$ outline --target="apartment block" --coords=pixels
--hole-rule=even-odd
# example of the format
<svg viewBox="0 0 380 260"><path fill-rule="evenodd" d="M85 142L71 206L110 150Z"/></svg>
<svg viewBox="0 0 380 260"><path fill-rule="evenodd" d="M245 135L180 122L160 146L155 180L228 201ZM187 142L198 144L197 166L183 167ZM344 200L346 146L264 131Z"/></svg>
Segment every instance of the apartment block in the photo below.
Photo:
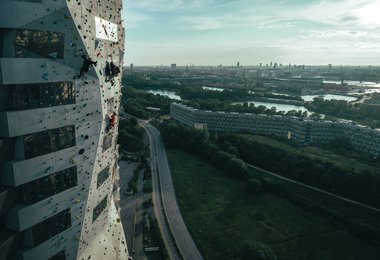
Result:
<svg viewBox="0 0 380 260"><path fill-rule="evenodd" d="M380 130L367 127L346 122L320 121L275 115L260 115L247 113L223 112L216 112L196 109L179 103L172 103L170 109L171 118L192 127L201 125L210 131L221 132L230 132L247 131L255 134L273 136L290 139L298 143L306 145L311 144L326 143L336 137L344 135L350 138L352 144L356 150L376 156L380 156Z"/></svg>

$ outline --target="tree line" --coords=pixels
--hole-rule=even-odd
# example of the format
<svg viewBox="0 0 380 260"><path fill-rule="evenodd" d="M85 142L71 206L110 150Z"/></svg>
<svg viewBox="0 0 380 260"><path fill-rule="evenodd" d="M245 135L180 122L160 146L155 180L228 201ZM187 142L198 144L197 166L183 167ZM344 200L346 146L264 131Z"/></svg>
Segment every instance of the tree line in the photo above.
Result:
<svg viewBox="0 0 380 260"><path fill-rule="evenodd" d="M162 114L169 114L171 99L165 96L156 95L142 91L137 90L130 86L122 87L122 103L124 110L130 114L139 118L146 119L153 116L152 112L148 111L146 107L153 107L160 108Z"/></svg>
<svg viewBox="0 0 380 260"><path fill-rule="evenodd" d="M367 125L373 127L380 128L380 106L376 106L363 103L351 103L347 101L343 100L326 100L322 97L316 97L312 102L305 104L307 108L317 112L336 117L363 122Z"/></svg>
<svg viewBox="0 0 380 260"><path fill-rule="evenodd" d="M221 101L217 99L194 99L196 100L185 101L181 102L192 107L199 109L215 111L235 112L242 113L263 114L272 115L291 116L300 117L298 118L308 117L308 113L306 111L298 110L299 111L294 110L286 111L288 112L282 111L277 111L276 107L268 108L262 105L256 106L252 103L244 102L241 104L232 104L229 102ZM314 117L319 117L319 115L314 115Z"/></svg>
<svg viewBox="0 0 380 260"><path fill-rule="evenodd" d="M372 171L368 169L361 169L356 167L348 168L342 165L339 161L335 162L327 161L317 158L313 158L301 152L290 151L279 146L269 145L255 140L246 135L230 134L218 135L218 143L221 145L232 144L241 159L246 162L281 175L340 195L380 208L380 177L380 173L375 167Z"/></svg>
<svg viewBox="0 0 380 260"><path fill-rule="evenodd" d="M180 88L178 93L181 97L181 98L189 100L198 99L216 99L220 101L235 101L246 100L249 95L247 90L235 89L224 89L221 91L215 91L202 89L204 88L200 86L185 86L185 87Z"/></svg>
<svg viewBox="0 0 380 260"><path fill-rule="evenodd" d="M159 80L159 79L158 75L151 75L147 77L143 74L132 74L128 75L124 75L122 82L123 85L128 85L134 88L139 89L149 90L156 89L160 89L175 90L180 88L180 85L176 84L169 79L165 80Z"/></svg>
<svg viewBox="0 0 380 260"><path fill-rule="evenodd" d="M225 173L235 178L247 180L249 176L246 166L242 160L238 158L233 154L223 151L215 144L209 141L209 137L207 131L192 128L173 122L168 122L160 125L160 131L166 147L170 149L180 149L193 155L203 160L206 158L208 162Z"/></svg>
<svg viewBox="0 0 380 260"><path fill-rule="evenodd" d="M142 150L144 145L143 143L144 129L138 125L137 121L134 117L129 120L120 120L119 123L119 129L118 142L121 146L122 149L127 151L130 152L138 152Z"/></svg>

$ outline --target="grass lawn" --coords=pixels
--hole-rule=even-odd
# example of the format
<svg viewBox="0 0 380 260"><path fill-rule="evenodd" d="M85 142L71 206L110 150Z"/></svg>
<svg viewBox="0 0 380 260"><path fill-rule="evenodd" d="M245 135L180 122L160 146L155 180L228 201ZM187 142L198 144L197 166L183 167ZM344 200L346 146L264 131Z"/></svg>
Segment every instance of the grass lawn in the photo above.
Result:
<svg viewBox="0 0 380 260"><path fill-rule="evenodd" d="M186 224L192 236L205 259L234 259L234 249L238 248L245 241L255 240L267 244L276 254L279 259L380 259L380 249L366 241L360 240L348 233L344 228L334 225L323 215L303 209L282 198L269 193L263 193L259 195L247 194L244 182L232 179L208 164L178 150L168 150L167 152L178 202Z"/></svg>

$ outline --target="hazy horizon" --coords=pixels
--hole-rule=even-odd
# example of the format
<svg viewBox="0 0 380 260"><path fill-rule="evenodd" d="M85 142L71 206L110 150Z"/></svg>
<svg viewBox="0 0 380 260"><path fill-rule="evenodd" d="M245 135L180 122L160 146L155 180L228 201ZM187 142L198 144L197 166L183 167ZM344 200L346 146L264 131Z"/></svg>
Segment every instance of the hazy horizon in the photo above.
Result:
<svg viewBox="0 0 380 260"><path fill-rule="evenodd" d="M380 10L380 0L336 0L332 1L320 0L287 0L275 2L266 0L151 0L124 0L124 19L126 30L126 64L132 63L142 66L166 65L173 63L184 65L235 65L238 60L243 66L274 62L285 64L325 65L330 63L337 65L380 65L380 21L377 17L377 10Z"/></svg>
<svg viewBox="0 0 380 260"><path fill-rule="evenodd" d="M203 65L195 64L181 64L175 63L177 68L184 68L193 66L196 67L217 67L221 65L224 67L236 67L237 64L207 64ZM345 68L350 67L355 68L360 67L365 68L372 67L376 68L380 67L380 65L365 64L363 65L357 64L359 65L343 64L331 64L333 69L334 68L338 68L342 67ZM132 62L134 67L164 67L171 68L172 63L164 64L145 64L147 65L137 64L136 64ZM330 64L291 64L292 66L295 65L299 68L305 65L305 67L323 67L328 68ZM244 68L245 67L259 67L259 64L241 64L240 62L240 66ZM130 67L130 63L125 63L123 67ZM282 68L287 68L289 64L282 64ZM262 68L266 68L266 64L262 64ZM276 68L279 68L278 64L277 64ZM270 66L267 67L270 68Z"/></svg>

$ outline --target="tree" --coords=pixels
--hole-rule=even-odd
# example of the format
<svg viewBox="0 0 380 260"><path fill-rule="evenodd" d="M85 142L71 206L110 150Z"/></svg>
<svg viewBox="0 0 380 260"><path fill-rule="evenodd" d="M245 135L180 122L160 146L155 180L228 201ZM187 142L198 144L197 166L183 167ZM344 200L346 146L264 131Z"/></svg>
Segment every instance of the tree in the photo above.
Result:
<svg viewBox="0 0 380 260"><path fill-rule="evenodd" d="M131 125L135 127L136 125L137 127L138 122L136 118L133 117L129 120Z"/></svg>
<svg viewBox="0 0 380 260"><path fill-rule="evenodd" d="M351 142L350 137L349 137L345 135L340 135L330 140L328 145L329 145L330 148L336 149L340 150L339 149L347 150L349 151L353 149Z"/></svg>

